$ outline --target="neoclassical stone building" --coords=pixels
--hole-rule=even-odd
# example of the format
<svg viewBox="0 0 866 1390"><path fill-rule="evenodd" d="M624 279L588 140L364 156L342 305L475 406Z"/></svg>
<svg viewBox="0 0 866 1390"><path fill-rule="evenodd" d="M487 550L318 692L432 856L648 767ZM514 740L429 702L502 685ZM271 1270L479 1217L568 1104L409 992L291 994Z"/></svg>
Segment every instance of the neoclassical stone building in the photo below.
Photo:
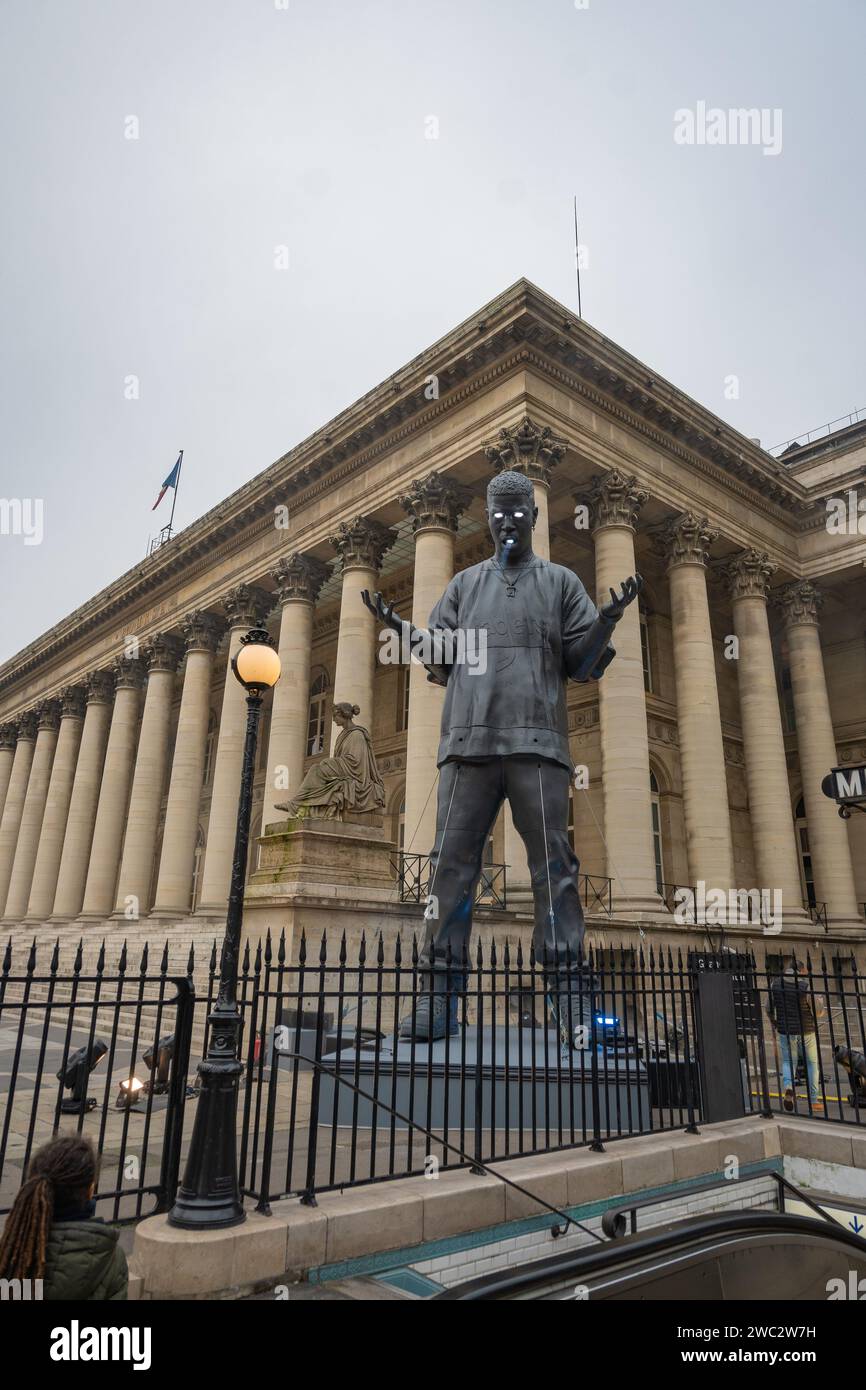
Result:
<svg viewBox="0 0 866 1390"><path fill-rule="evenodd" d="M332 703L352 700L371 733L386 788L385 834L407 853L428 853L433 839L437 747L443 692L419 668L382 664L378 630L359 593L379 588L420 625L455 571L490 555L483 496L493 469L517 468L533 480L538 510L536 552L574 569L595 596L637 569L646 579L641 605L629 609L616 634L618 657L600 683L570 687L574 839L588 886L592 940L702 940L669 912L675 885L777 890L783 895L783 940L813 940L844 954L866 942L866 816L842 821L819 787L831 765L866 761L866 533L828 531L826 500L844 496L864 478L866 423L772 457L525 280L519 282L0 667L0 914L15 934L166 933L167 926L211 933L226 910L245 720L243 694L227 664L246 628L265 622L280 647L284 676L266 706L258 764L253 831L279 818L273 807L333 743ZM479 916L480 930L526 925L527 871L521 844L504 813L494 829L488 858L507 865L507 910ZM760 939L760 923L729 924L728 940ZM382 925L419 921L420 909L397 905ZM331 902L334 914L352 914L353 884Z"/></svg>

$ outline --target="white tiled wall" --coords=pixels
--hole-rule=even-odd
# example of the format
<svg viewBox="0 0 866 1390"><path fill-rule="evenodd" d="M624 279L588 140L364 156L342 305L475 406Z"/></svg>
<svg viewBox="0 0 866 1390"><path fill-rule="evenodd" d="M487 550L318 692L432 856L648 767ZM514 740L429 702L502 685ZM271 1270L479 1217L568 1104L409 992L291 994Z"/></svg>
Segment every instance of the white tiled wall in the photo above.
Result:
<svg viewBox="0 0 866 1390"><path fill-rule="evenodd" d="M485 1274L557 1254L564 1251L596 1243L588 1233L570 1228L568 1234L553 1240L549 1230L536 1231L474 1247L414 1264L413 1268L446 1288ZM721 1187L707 1193L671 1200L638 1212L638 1229L644 1229L709 1211L741 1209L745 1207L774 1208L776 1204L776 1185L771 1177L761 1176L727 1190ZM601 1233L601 1217L594 1217L582 1222L591 1231Z"/></svg>

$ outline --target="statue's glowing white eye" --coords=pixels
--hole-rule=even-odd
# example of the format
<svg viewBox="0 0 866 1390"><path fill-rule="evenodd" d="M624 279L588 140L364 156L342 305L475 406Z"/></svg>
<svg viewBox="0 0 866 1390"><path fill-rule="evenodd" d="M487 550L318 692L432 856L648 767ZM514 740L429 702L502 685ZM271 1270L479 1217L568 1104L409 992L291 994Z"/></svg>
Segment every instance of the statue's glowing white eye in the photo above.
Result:
<svg viewBox="0 0 866 1390"><path fill-rule="evenodd" d="M513 513L513 519L518 520L523 519L525 514L523 510L518 510Z"/></svg>
<svg viewBox="0 0 866 1390"><path fill-rule="evenodd" d="M493 513L493 519L496 521L502 520L504 515L502 511L497 511Z"/></svg>

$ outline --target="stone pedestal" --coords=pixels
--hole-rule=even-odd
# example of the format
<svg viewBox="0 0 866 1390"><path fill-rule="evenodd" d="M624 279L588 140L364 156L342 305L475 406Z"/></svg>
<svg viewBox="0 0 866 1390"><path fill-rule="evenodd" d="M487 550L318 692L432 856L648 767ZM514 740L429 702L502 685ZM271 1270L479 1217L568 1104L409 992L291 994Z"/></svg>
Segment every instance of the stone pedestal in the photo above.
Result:
<svg viewBox="0 0 866 1390"><path fill-rule="evenodd" d="M380 930L392 935L401 930L411 944L411 934L423 927L419 910L399 902L397 877L391 861L398 851L396 845L384 837L383 816L370 812L345 815L345 819L298 818L267 825L258 841L260 848L259 866L251 876L244 899L244 933L253 944L269 930L275 945L281 931L285 931L287 961L296 961L302 931L307 935L307 959L312 967L317 961L322 932L328 933L330 959L334 959L339 938L345 930L350 958L355 959L362 934L366 934L369 961L375 964L375 941Z"/></svg>

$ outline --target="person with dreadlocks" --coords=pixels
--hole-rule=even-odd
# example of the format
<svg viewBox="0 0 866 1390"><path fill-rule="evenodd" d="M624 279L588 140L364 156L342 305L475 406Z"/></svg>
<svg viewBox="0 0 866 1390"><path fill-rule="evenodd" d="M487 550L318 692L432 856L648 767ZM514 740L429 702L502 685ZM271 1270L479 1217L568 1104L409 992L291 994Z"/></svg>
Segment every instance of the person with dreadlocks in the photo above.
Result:
<svg viewBox="0 0 866 1390"><path fill-rule="evenodd" d="M126 1257L118 1242L120 1232L94 1216L98 1161L91 1141L82 1136L69 1134L55 1137L34 1154L0 1238L0 1279L43 1280L43 1299L51 1301L117 1301L127 1299L128 1275Z"/></svg>
<svg viewBox="0 0 866 1390"><path fill-rule="evenodd" d="M439 776L436 837L432 851L428 927L422 963L430 988L401 1027L401 1036L431 1041L443 1037L456 1019L453 997L463 983L456 968L468 947L473 905L485 845L503 799L509 799L515 825L526 846L535 903L534 944L538 961L549 969L551 995L579 992L584 923L578 884L579 864L567 835L571 772L565 692L567 681L599 680L616 653L609 639L624 610L639 594L643 580L632 575L598 611L574 571L546 561L532 551L532 533L537 517L532 481L524 474L504 470L488 484L486 513L495 555L455 575L430 616L428 633L399 618L379 594L362 593L364 604L400 636L403 648L420 654L430 679L447 687L438 757ZM486 663L460 661L460 633L481 639L472 648L486 650Z"/></svg>

